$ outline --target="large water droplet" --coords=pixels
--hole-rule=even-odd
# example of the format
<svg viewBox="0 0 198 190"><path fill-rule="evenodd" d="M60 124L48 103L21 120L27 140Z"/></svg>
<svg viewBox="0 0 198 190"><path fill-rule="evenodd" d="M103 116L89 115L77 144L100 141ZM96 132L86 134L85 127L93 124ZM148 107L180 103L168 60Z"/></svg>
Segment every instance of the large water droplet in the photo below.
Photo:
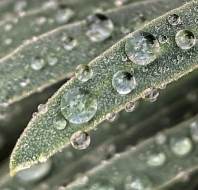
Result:
<svg viewBox="0 0 198 190"><path fill-rule="evenodd" d="M124 95L129 94L134 88L135 90L136 85L137 85L135 77L130 73L129 73L125 71L118 71L118 72L114 74L112 80L112 84L114 88L119 94Z"/></svg>
<svg viewBox="0 0 198 190"><path fill-rule="evenodd" d="M47 162L38 164L33 166L30 168L24 170L17 173L16 177L22 181L23 182L30 183L28 182L33 182L37 181L41 179L47 175L51 169L52 163L49 159Z"/></svg>
<svg viewBox="0 0 198 190"><path fill-rule="evenodd" d="M65 8L58 10L58 11L55 17L57 22L57 23L62 24L64 24L68 22L74 15L74 11L69 8Z"/></svg>
<svg viewBox="0 0 198 190"><path fill-rule="evenodd" d="M32 69L37 71L42 69L45 65L45 63L44 59L43 59L39 57L36 57L32 59L31 62L31 67Z"/></svg>
<svg viewBox="0 0 198 190"><path fill-rule="evenodd" d="M79 80L83 82L85 82L92 78L93 74L93 72L89 66L87 65L79 65L76 69L76 76L78 79Z"/></svg>
<svg viewBox="0 0 198 190"><path fill-rule="evenodd" d="M142 175L143 176L138 177L140 176L128 176L126 179L125 186L125 190L151 190L152 188L152 182L147 177Z"/></svg>
<svg viewBox="0 0 198 190"><path fill-rule="evenodd" d="M70 122L76 124L80 124L85 123L89 121L93 118L96 113L97 109L97 99L87 91L77 88L73 89L72 89L64 94L63 95L61 101L61 111L65 118Z"/></svg>
<svg viewBox="0 0 198 190"><path fill-rule="evenodd" d="M170 24L174 26L181 24L181 19L179 15L175 14L170 14L172 15L169 15L167 19L169 23Z"/></svg>
<svg viewBox="0 0 198 190"><path fill-rule="evenodd" d="M190 126L192 139L196 142L198 142L198 123L195 121L191 123Z"/></svg>
<svg viewBox="0 0 198 190"><path fill-rule="evenodd" d="M175 39L177 46L181 48L182 49L187 50L191 48L196 44L196 40L194 35L191 31L185 30L181 30L178 32L177 33L175 37Z"/></svg>
<svg viewBox="0 0 198 190"><path fill-rule="evenodd" d="M150 166L156 167L161 166L165 163L166 159L166 155L164 153L160 152L159 153L151 154L148 156L147 157L147 164Z"/></svg>
<svg viewBox="0 0 198 190"><path fill-rule="evenodd" d="M173 153L178 156L184 156L190 153L192 149L192 142L190 138L186 137L173 137L175 138L171 138L170 143L170 147Z"/></svg>
<svg viewBox="0 0 198 190"><path fill-rule="evenodd" d="M91 41L96 42L104 41L106 39L110 37L114 29L114 27L113 23L107 16L100 13L95 13L97 14L88 17L87 20L88 29L86 33L86 34L89 38Z"/></svg>
<svg viewBox="0 0 198 190"><path fill-rule="evenodd" d="M88 148L89 144L90 146L90 141L91 141L90 137L86 132L78 131L76 132L71 136L70 141L73 147L76 149L82 150Z"/></svg>
<svg viewBox="0 0 198 190"><path fill-rule="evenodd" d="M157 40L152 34L145 32L139 32L137 33L136 33L131 37L127 39L125 46L125 51L129 59L136 64L141 65L147 65L152 62L156 59L158 54L159 54L160 48L159 42Z"/></svg>
<svg viewBox="0 0 198 190"><path fill-rule="evenodd" d="M53 124L56 129L61 130L65 129L65 128L67 124L67 120L66 122L65 118L62 117L64 116L59 115L54 119Z"/></svg>

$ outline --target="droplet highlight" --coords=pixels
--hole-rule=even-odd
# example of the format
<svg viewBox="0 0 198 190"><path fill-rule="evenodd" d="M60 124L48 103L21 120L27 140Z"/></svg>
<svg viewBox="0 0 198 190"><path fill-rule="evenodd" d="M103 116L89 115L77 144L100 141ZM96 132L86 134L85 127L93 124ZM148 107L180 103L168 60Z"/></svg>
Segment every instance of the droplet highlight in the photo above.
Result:
<svg viewBox="0 0 198 190"><path fill-rule="evenodd" d="M85 82L92 78L93 74L93 72L91 68L87 65L79 65L76 69L76 70L75 74L78 80L82 82Z"/></svg>

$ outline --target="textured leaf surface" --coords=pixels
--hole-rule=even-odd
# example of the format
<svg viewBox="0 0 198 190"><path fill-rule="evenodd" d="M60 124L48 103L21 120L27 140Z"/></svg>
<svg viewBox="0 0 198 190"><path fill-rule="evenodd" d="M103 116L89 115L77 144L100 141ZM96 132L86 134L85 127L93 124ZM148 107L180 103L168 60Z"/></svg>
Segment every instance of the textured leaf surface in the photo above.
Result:
<svg viewBox="0 0 198 190"><path fill-rule="evenodd" d="M191 172L197 170L197 166L198 162L196 157L198 149L197 145L197 141L192 141L190 126L198 124L198 116L197 116L177 126L172 129L166 130L163 134L166 138L165 142L159 144L159 142L154 139L147 140L136 147L121 154L112 160L109 161L89 172L86 176L91 180L87 180L87 184L80 184L80 180L75 182L66 189L79 190L93 188L94 186L109 189L113 188L117 190L118 189L123 189L128 187L137 185L137 182L143 185L148 188L155 189L165 189L169 186L177 181L181 181L185 179ZM162 153L165 157L163 164L156 166L150 164L152 163L150 160L152 156L157 156ZM185 143L183 145L182 143L184 139ZM182 144L181 148L178 146ZM181 154L185 152L184 156ZM121 173L123 175L117 175Z"/></svg>
<svg viewBox="0 0 198 190"><path fill-rule="evenodd" d="M176 45L174 40L177 31L186 27L197 36L197 27L196 22L198 1L194 1L187 4L178 9L176 9L157 19L156 19L141 29L144 31L152 33L154 36L165 35L170 39L170 43L166 44L160 44L160 56L152 63L146 67L146 71L142 66L136 66L128 60L126 58L124 45L129 38L137 34L140 31L130 34L107 51L90 63L90 66L95 76L87 82L83 83L74 78L60 89L47 103L45 109L47 112L42 111L33 117L17 144L11 157L11 162L10 166L12 174L35 163L44 161L50 156L67 145L72 134L79 130L83 130L87 131L95 127L106 118L107 113L117 112L124 108L125 104L130 101L134 101L145 96L146 89L153 88L159 88L180 78L198 67L197 62L197 44L187 51L182 50ZM93 119L86 123L75 125L77 124L68 123L65 129L60 131L54 128L54 121L58 120L61 114L61 107L60 105L62 96L73 89L78 87L90 92L92 96L97 97L98 106L97 111ZM115 72L122 70L130 70L134 68L134 75L138 84L131 94L123 96L119 95L112 87L112 77ZM183 24L180 26L170 26L167 21L167 17L173 14L179 14ZM182 56L182 61L177 57Z"/></svg>
<svg viewBox="0 0 198 190"><path fill-rule="evenodd" d="M100 1L96 0L92 1L88 0L83 0L81 1L68 1L54 2L53 6L49 6L49 8L45 8L45 6L41 5L41 8L38 7L25 13L20 16L16 16L15 18L11 17L12 18L6 20L0 24L0 41L3 42L0 47L0 59L6 56L27 40L31 40L32 36L34 38L33 42L37 36L47 32L65 24L84 19L87 16L98 9L105 10L114 7L113 0L108 1L102 0ZM45 5L46 2L37 2L37 3ZM31 4L35 1L30 1ZM130 0L131 2L134 0Z"/></svg>
<svg viewBox="0 0 198 190"><path fill-rule="evenodd" d="M146 138L151 136L162 129L167 127L167 125L173 125L179 122L179 121L185 114L193 111L192 105L196 107L197 104L189 103L185 96L186 92L186 86L188 86L188 94L194 94L194 89L196 86L195 82L197 78L195 74L195 77L189 78L189 77L169 87L163 92L155 103L142 102L133 113L122 113L118 119L112 123L103 123L97 131L93 131L90 135L92 140L91 146L85 151L74 150L72 147L68 147L61 152L52 157L53 169L47 177L41 183L30 186L29 184L24 184L17 178L9 178L8 171L2 168L0 170L2 177L0 177L0 188L5 188L24 187L28 186L28 189L42 189L43 183L48 184L48 190L55 189L56 186L70 182L76 174L76 172L83 173L96 165L100 164L100 160L109 159L115 153L121 152L128 146L134 146L138 141L142 139L142 131L145 131L146 134L143 138ZM66 168L64 163L69 163ZM167 123L167 118L171 121ZM8 166L6 162L6 169Z"/></svg>
<svg viewBox="0 0 198 190"><path fill-rule="evenodd" d="M183 4L183 1L179 0L172 1L170 0L167 1L159 0L157 1L149 1L132 4L122 8L113 10L106 13L109 18L114 22L114 29L112 37L101 43L95 43L90 41L86 34L88 27L85 21L73 24L69 26L64 26L53 31L45 34L35 39L29 41L15 51L15 52L0 60L0 88L1 86L0 101L1 104L10 104L27 96L37 91L41 91L42 89L51 85L69 76L74 70L76 66L83 63L87 63L100 54L107 48L114 44L119 39L124 36L123 31L123 27L129 31L133 31L140 25L154 18L179 5ZM65 50L63 38L67 37L71 37L77 41L77 46L71 51ZM31 66L32 63L39 58L44 65L42 69L34 71ZM57 64L51 67L48 59L53 58L57 59ZM141 19L143 14L143 20Z"/></svg>

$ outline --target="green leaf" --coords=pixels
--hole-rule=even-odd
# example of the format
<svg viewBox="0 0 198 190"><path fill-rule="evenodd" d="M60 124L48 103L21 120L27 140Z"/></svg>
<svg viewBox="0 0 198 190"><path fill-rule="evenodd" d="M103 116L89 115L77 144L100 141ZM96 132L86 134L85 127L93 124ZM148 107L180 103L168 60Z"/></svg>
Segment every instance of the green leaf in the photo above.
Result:
<svg viewBox="0 0 198 190"><path fill-rule="evenodd" d="M147 97L152 97L153 93L150 89L164 88L164 86L178 79L192 71L198 67L197 60L197 44L188 50L184 50L178 47L175 42L175 35L179 30L186 29L193 32L195 38L198 34L196 21L198 1L192 1L192 2L170 12L152 21L144 27L137 31L127 36L94 60L89 64L89 68L93 71L93 77L86 82L82 83L75 77L62 87L58 91L47 103L44 109L34 116L18 142L12 154L10 163L11 175L22 169L29 167L33 164L44 161L50 156L67 145L72 134L79 130L88 131L94 128L100 123L105 120L108 114L113 112L117 112L123 109L126 103ZM169 43L161 43L157 50L160 50L155 60L151 63L144 67L133 63L127 59L125 51L125 44L131 39L137 36L142 31L152 34L146 35L151 41L152 45L156 43L152 38L158 38L163 35L169 39ZM112 78L115 73L123 70L129 72L132 70L137 83L136 88L130 93L122 96L112 87ZM77 110L71 110L63 104L67 102L68 97L72 100L74 104L78 109L89 108L91 115L88 115L88 122L79 124L75 124L71 118L72 114L78 114ZM64 130L56 130L54 122L61 118L63 113L65 118L69 118L66 126ZM173 27L167 19L178 14L182 24ZM76 104L74 97L82 98L88 98L83 101L87 105L80 104ZM97 100L97 111L95 110L96 105ZM127 75L127 79L132 78ZM82 93L79 97L78 92ZM71 94L75 91L75 95ZM96 111L95 115L92 114Z"/></svg>
<svg viewBox="0 0 198 190"><path fill-rule="evenodd" d="M131 4L127 6L109 11L105 13L112 21L114 24L114 30L111 37L103 42L98 42L98 43L90 41L86 34L88 27L86 21L84 20L80 22L60 27L50 32L44 34L27 42L18 48L13 52L0 60L0 85L1 89L0 96L0 103L3 105L8 105L20 100L32 94L42 90L61 80L71 76L74 71L76 66L82 63L88 63L124 36L123 32L132 31L146 22L153 19L158 16L179 5L183 4L183 1L179 0L171 1L158 0L156 1L148 1ZM74 39L73 44L77 46L71 51L65 50L64 45L67 41L67 36L70 40L70 37ZM38 63L40 61L42 66L40 70L35 70L30 66L34 61ZM56 65L50 67L50 62L57 63ZM27 31L31 30L29 26Z"/></svg>
<svg viewBox="0 0 198 190"><path fill-rule="evenodd" d="M144 187L155 190L168 189L178 182L182 183L185 178L198 169L197 153L198 149L197 142L197 134L194 134L192 130L195 126L198 130L198 114L195 117L182 123L171 129L164 131L161 135L143 142L134 148L134 147L120 154L116 157L95 168L84 175L88 177L87 183L78 183L82 180L80 178L66 187L65 190L78 190L91 189L94 187L108 189L123 189L128 187L132 187L135 189L136 185L140 184Z"/></svg>
<svg viewBox="0 0 198 190"><path fill-rule="evenodd" d="M26 40L35 40L37 36L50 31L66 24L83 19L87 16L92 12L93 12L99 7L104 10L106 10L113 7L113 0L107 1L103 0L99 1L82 0L84 1L63 1L55 3L54 7L45 8L41 5L46 3L36 2L39 3L38 7L25 13L22 15L16 16L6 20L0 24L0 40L2 43L0 47L0 58L6 57L8 53L9 54L19 46L28 42L23 42ZM31 6L34 1L30 1ZM130 0L131 2L136 0ZM40 4L41 8L38 8Z"/></svg>

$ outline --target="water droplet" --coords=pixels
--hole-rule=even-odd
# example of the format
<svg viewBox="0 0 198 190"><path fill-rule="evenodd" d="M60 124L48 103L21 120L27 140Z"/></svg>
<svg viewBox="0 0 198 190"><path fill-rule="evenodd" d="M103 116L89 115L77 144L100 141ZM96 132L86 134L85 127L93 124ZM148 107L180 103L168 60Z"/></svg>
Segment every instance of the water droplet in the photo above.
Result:
<svg viewBox="0 0 198 190"><path fill-rule="evenodd" d="M155 102L157 99L159 95L159 91L157 89L153 88L151 88L147 89L144 93L144 97L143 98L150 102Z"/></svg>
<svg viewBox="0 0 198 190"><path fill-rule="evenodd" d="M76 132L71 136L70 141L72 145L75 149L82 150L88 148L89 144L90 146L90 141L91 141L90 137L86 132L78 131Z"/></svg>
<svg viewBox="0 0 198 190"><path fill-rule="evenodd" d="M38 181L47 175L51 169L52 165L52 163L49 159L48 161L44 163L40 163L31 167L31 168L26 169L17 173L17 175L16 175L18 179L19 179L23 182L29 183L30 182L34 182Z"/></svg>
<svg viewBox="0 0 198 190"><path fill-rule="evenodd" d="M53 66L57 64L58 62L58 58L53 55L48 55L47 57L47 61L50 66Z"/></svg>
<svg viewBox="0 0 198 190"><path fill-rule="evenodd" d="M85 82L92 78L93 74L93 72L88 65L79 65L76 69L76 76L78 79L79 80L83 82Z"/></svg>
<svg viewBox="0 0 198 190"><path fill-rule="evenodd" d="M18 2L17 0L14 6L14 11L18 13L19 12L20 12L24 11L27 6L27 2L23 0L19 0Z"/></svg>
<svg viewBox="0 0 198 190"><path fill-rule="evenodd" d="M97 14L88 17L87 20L88 29L86 33L90 40L94 42L100 42L105 40L110 37L114 29L114 27L113 23L107 16L100 13L95 13Z"/></svg>
<svg viewBox="0 0 198 190"><path fill-rule="evenodd" d="M40 26L46 23L47 19L46 17L42 16L40 18L39 16L36 20L36 24Z"/></svg>
<svg viewBox="0 0 198 190"><path fill-rule="evenodd" d="M176 14L171 14L173 15L169 15L167 19L169 23L170 24L174 26L181 24L181 20L180 16L179 16Z"/></svg>
<svg viewBox="0 0 198 190"><path fill-rule="evenodd" d="M130 102L126 103L125 107L125 111L128 112L133 112L136 108L138 104L137 100L136 102Z"/></svg>
<svg viewBox="0 0 198 190"><path fill-rule="evenodd" d="M39 57L36 57L32 59L31 63L31 67L32 69L37 71L42 69L45 65L45 63L44 59L43 59Z"/></svg>
<svg viewBox="0 0 198 190"><path fill-rule="evenodd" d="M11 45L13 41L11 38L7 38L4 40L4 44L7 45Z"/></svg>
<svg viewBox="0 0 198 190"><path fill-rule="evenodd" d="M191 31L185 30L181 30L178 32L177 33L175 37L175 39L177 46L184 50L187 50L191 48L196 44L196 40L194 35Z"/></svg>
<svg viewBox="0 0 198 190"><path fill-rule="evenodd" d="M152 187L152 183L148 177L142 175L141 177L135 176L128 176L126 179L125 186L125 190L149 190L153 189Z"/></svg>
<svg viewBox="0 0 198 190"><path fill-rule="evenodd" d="M89 189L90 190L115 190L115 188L107 184L102 184L102 185L98 183L96 183L92 185Z"/></svg>
<svg viewBox="0 0 198 190"><path fill-rule="evenodd" d="M158 53L159 55L160 47L159 43L157 40L152 34L145 32L134 33L130 38L127 39L125 46L125 51L129 59L133 62L138 65L147 65L151 63L155 60L156 60Z"/></svg>
<svg viewBox="0 0 198 190"><path fill-rule="evenodd" d="M170 141L170 147L173 153L178 156L184 156L190 153L192 149L192 141L187 137L174 137L176 138L172 138Z"/></svg>
<svg viewBox="0 0 198 190"><path fill-rule="evenodd" d="M70 122L76 124L80 124L85 123L89 121L93 118L96 113L97 109L97 99L87 91L77 88L73 89L72 89L64 94L63 94L61 102L61 111L64 117Z"/></svg>
<svg viewBox="0 0 198 190"><path fill-rule="evenodd" d="M41 114L45 114L48 110L48 108L46 104L42 104L38 105L38 110Z"/></svg>
<svg viewBox="0 0 198 190"><path fill-rule="evenodd" d="M30 82L30 79L28 78L23 79L20 83L19 83L22 88L23 86L23 88L27 86Z"/></svg>
<svg viewBox="0 0 198 190"><path fill-rule="evenodd" d="M158 40L160 44L164 44L168 42L168 40L167 36L163 35L160 35L158 39Z"/></svg>
<svg viewBox="0 0 198 190"><path fill-rule="evenodd" d="M135 77L130 73L129 73L125 71L118 71L118 72L114 74L112 80L112 84L114 88L119 94L124 95L128 94L133 90L134 90L137 84L136 81Z"/></svg>
<svg viewBox="0 0 198 190"><path fill-rule="evenodd" d="M114 120L117 118L118 114L113 112L112 113L108 113L106 116L106 120L110 122L116 121Z"/></svg>
<svg viewBox="0 0 198 190"><path fill-rule="evenodd" d="M115 0L114 4L118 7L122 6L128 2L128 0Z"/></svg>
<svg viewBox="0 0 198 190"><path fill-rule="evenodd" d="M68 51L70 51L74 49L78 44L77 40L73 38L68 36L64 36L62 39L64 49Z"/></svg>
<svg viewBox="0 0 198 190"><path fill-rule="evenodd" d="M7 25L6 23L4 30L6 31L10 31L13 27L13 25L9 23Z"/></svg>
<svg viewBox="0 0 198 190"><path fill-rule="evenodd" d="M165 163L166 159L166 155L164 153L160 152L161 153L152 154L148 156L147 157L147 164L150 166L156 167L161 166Z"/></svg>
<svg viewBox="0 0 198 190"><path fill-rule="evenodd" d="M196 142L198 142L198 123L195 121L191 123L190 126L191 133L192 139Z"/></svg>
<svg viewBox="0 0 198 190"><path fill-rule="evenodd" d="M59 115L54 119L53 124L56 129L61 130L65 129L65 128L67 124L67 120L66 122L65 118L62 117L64 116Z"/></svg>
<svg viewBox="0 0 198 190"><path fill-rule="evenodd" d="M74 15L74 11L69 8L66 8L58 10L57 14L56 14L55 18L57 22L57 23L61 24L65 24L66 23L70 20L71 20L71 19Z"/></svg>
<svg viewBox="0 0 198 190"><path fill-rule="evenodd" d="M156 144L161 145L165 144L167 140L167 136L166 135L162 133L158 133L155 137L155 140Z"/></svg>

